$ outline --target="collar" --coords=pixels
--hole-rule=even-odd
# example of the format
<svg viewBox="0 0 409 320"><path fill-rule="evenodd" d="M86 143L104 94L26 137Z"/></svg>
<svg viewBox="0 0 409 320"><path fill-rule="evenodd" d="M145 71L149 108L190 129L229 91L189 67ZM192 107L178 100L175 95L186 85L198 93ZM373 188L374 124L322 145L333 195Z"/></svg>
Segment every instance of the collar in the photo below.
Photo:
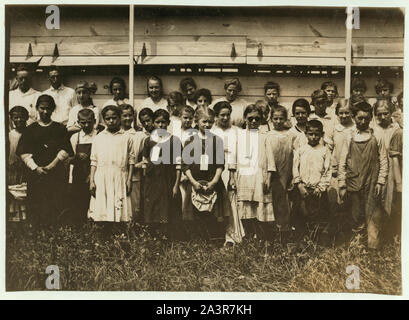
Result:
<svg viewBox="0 0 409 320"><path fill-rule="evenodd" d="M36 93L37 91L30 87L26 92L22 92L20 89L20 88L15 89L19 91L18 92L21 94L19 95L26 96L31 95Z"/></svg>
<svg viewBox="0 0 409 320"><path fill-rule="evenodd" d="M324 117L320 117L314 112L313 114L312 112L309 118L312 119L325 119L330 120L333 118L327 113Z"/></svg>
<svg viewBox="0 0 409 320"><path fill-rule="evenodd" d="M65 89L64 85L62 83L59 88L56 89L52 86L50 86L50 91L61 91Z"/></svg>
<svg viewBox="0 0 409 320"><path fill-rule="evenodd" d="M334 128L336 131L341 132L342 132L347 129L353 128L356 125L352 124L352 125L347 127L342 125L341 123L337 123Z"/></svg>
<svg viewBox="0 0 409 320"><path fill-rule="evenodd" d="M86 134L83 130L79 131L79 134L80 138L87 136L92 137L94 137L96 134L96 130L94 129L88 134Z"/></svg>
<svg viewBox="0 0 409 320"><path fill-rule="evenodd" d="M169 133L164 137L162 137L158 135L156 130L154 130L151 135L151 139L155 142L157 143L161 143L165 142L170 139L171 135Z"/></svg>
<svg viewBox="0 0 409 320"><path fill-rule="evenodd" d="M370 128L369 128L365 130L359 130L356 126L353 131L356 134L370 134L374 131Z"/></svg>
<svg viewBox="0 0 409 320"><path fill-rule="evenodd" d="M132 127L131 128L125 131L124 129L124 132L131 134L136 134L136 130Z"/></svg>
<svg viewBox="0 0 409 320"><path fill-rule="evenodd" d="M115 133L111 133L106 127L104 130L100 132L100 134L115 135L119 134L123 134L124 132L124 130L122 128L116 132Z"/></svg>

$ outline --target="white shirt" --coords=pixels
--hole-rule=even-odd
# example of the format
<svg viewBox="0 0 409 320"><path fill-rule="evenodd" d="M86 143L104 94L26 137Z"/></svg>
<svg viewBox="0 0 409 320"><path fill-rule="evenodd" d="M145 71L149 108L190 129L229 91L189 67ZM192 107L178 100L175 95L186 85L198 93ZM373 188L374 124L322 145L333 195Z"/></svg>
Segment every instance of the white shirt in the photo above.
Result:
<svg viewBox="0 0 409 320"><path fill-rule="evenodd" d="M36 110L35 106L38 98L40 94L40 92L32 88L31 88L27 91L23 93L19 88L16 89L11 91L9 91L9 110L10 110L15 106L21 106L25 108L29 113L30 119L35 120L36 118Z"/></svg>
<svg viewBox="0 0 409 320"><path fill-rule="evenodd" d="M306 143L294 152L293 169L293 174L294 184L303 183L307 187L315 189L317 186L323 193L329 187L331 178L331 168L330 164L331 158L331 153L327 147L321 144L313 147Z"/></svg>
<svg viewBox="0 0 409 320"><path fill-rule="evenodd" d="M81 104L77 104L76 106L72 107L69 113L67 125L66 124L67 128L68 128L77 124L78 116L78 112L84 108ZM95 125L94 127L96 128L99 122L99 117L100 119L99 113L99 109L95 106L89 106L85 109L90 109L94 112L95 116Z"/></svg>
<svg viewBox="0 0 409 320"><path fill-rule="evenodd" d="M110 99L103 104L101 111L102 111L103 108L109 105L120 106L118 105L125 104L129 104L129 100L126 98L122 100L117 100L117 101L112 98L113 99Z"/></svg>
<svg viewBox="0 0 409 320"><path fill-rule="evenodd" d="M71 88L61 85L57 90L52 86L48 89L43 92L43 94L47 94L53 97L56 104L56 108L53 113L51 117L52 120L58 122L63 123L67 123L69 114L71 108L77 104L75 90Z"/></svg>
<svg viewBox="0 0 409 320"><path fill-rule="evenodd" d="M156 103L150 98L152 97L147 97L142 103L141 109L139 111L143 109L144 108L148 108L155 112L156 110L163 109L167 111L167 104L168 104L166 99L162 98L160 100L158 103Z"/></svg>
<svg viewBox="0 0 409 320"><path fill-rule="evenodd" d="M214 101L210 107L212 109L217 102L224 101L229 102L229 103L232 107L231 120L232 124L237 126L240 127L244 124L244 111L248 104L244 99L238 98L237 98L232 102L227 101L226 97L224 97Z"/></svg>
<svg viewBox="0 0 409 320"><path fill-rule="evenodd" d="M97 134L96 130L92 130L91 133L87 134L82 130L78 132L77 132L71 136L70 141L75 155L76 151L76 148L77 144L92 144L94 139Z"/></svg>

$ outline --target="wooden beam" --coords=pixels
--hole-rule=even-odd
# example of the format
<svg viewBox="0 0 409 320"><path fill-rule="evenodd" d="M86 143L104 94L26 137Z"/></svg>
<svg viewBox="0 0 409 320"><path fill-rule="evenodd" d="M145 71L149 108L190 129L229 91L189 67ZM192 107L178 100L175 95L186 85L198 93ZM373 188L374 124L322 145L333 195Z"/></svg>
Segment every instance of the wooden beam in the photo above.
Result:
<svg viewBox="0 0 409 320"><path fill-rule="evenodd" d="M249 56L247 59L247 64L258 65L302 65L306 66L310 65L317 66L345 66L345 59L342 57L335 58L327 57L287 57L263 57L261 58Z"/></svg>
<svg viewBox="0 0 409 320"><path fill-rule="evenodd" d="M344 90L346 99L349 99L350 95L351 75L352 52L352 25L345 27L347 28L346 29L346 42L345 49L346 47L345 54L345 88ZM351 23L352 24L352 8L348 8L347 11L347 21L350 21Z"/></svg>
<svg viewBox="0 0 409 320"><path fill-rule="evenodd" d="M129 100L131 105L133 106L134 104L134 6L132 3L129 7L129 57L128 55L129 63Z"/></svg>

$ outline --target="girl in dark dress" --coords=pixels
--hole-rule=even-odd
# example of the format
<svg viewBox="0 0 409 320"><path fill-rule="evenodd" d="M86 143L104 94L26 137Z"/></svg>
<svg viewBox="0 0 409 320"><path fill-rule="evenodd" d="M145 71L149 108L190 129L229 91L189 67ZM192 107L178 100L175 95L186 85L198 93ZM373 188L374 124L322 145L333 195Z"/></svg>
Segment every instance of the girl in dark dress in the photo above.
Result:
<svg viewBox="0 0 409 320"><path fill-rule="evenodd" d="M187 219L189 216L200 223L200 228L198 231L202 237L213 239L223 239L225 234L225 228L227 220L231 213L231 209L226 189L221 178L225 163L223 141L220 137L210 132L210 130L214 122L214 112L210 109L198 109L196 112L198 128L198 133L194 135L186 142L183 152L183 171L189 180L192 187L195 193L208 195L214 192L216 193L216 200L210 211L204 210L199 210L192 204L190 207L190 212L183 212L184 219ZM189 208L184 209L189 211Z"/></svg>
<svg viewBox="0 0 409 320"><path fill-rule="evenodd" d="M28 218L31 223L35 225L52 225L56 223L63 209L67 178L66 170L63 161L73 154L65 126L51 120L51 115L56 106L53 98L48 95L42 95L37 99L36 108L39 115L39 120L26 128L22 135L17 148L16 154L19 155L25 164L30 170L28 178L27 192Z"/></svg>
<svg viewBox="0 0 409 320"><path fill-rule="evenodd" d="M143 150L143 158L146 164L143 191L144 197L143 201L144 215L144 222L153 226L153 230L158 230L172 237L176 236L175 232L175 227L180 219L181 213L181 201L179 187L181 172L181 152L182 148L180 140L166 131L169 124L169 113L165 110L160 109L154 112L153 118L153 122L155 129L150 136L145 139Z"/></svg>

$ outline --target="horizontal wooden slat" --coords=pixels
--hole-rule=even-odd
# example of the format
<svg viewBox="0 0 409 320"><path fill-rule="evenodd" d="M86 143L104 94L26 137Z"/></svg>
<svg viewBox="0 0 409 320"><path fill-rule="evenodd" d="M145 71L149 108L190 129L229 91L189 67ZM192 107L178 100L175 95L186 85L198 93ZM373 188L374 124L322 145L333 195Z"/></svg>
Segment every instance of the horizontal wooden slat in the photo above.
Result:
<svg viewBox="0 0 409 320"><path fill-rule="evenodd" d="M404 38L352 38L352 43L353 57L378 58L404 58Z"/></svg>
<svg viewBox="0 0 409 320"><path fill-rule="evenodd" d="M260 58L256 57L251 57L247 57L247 64L260 65L303 65L326 66L345 66L345 58L340 58L318 57L319 58L311 57L264 57Z"/></svg>
<svg viewBox="0 0 409 320"><path fill-rule="evenodd" d="M108 55L127 55L129 51L128 48L128 38L124 36L120 37L104 36L90 36L84 37L80 36L62 37L42 36L40 37L11 37L10 42L10 55L26 55L30 42L32 46L33 54L37 55L52 56L56 43L60 55L67 55L71 56L80 55Z"/></svg>
<svg viewBox="0 0 409 320"><path fill-rule="evenodd" d="M140 56L137 61L137 64L148 65L154 65L169 64L173 65L184 64L233 64L231 63L238 64L243 64L247 61L245 57L230 58L232 57L202 56L148 56L142 61Z"/></svg>
<svg viewBox="0 0 409 320"><path fill-rule="evenodd" d="M10 63L38 63L38 61L43 57L41 56L33 56L27 59L27 57L25 56L10 56Z"/></svg>
<svg viewBox="0 0 409 320"><path fill-rule="evenodd" d="M196 14L189 14L188 10L183 14L177 13L180 9L167 10L164 15L159 8L150 9L135 6L135 35L142 35L235 35L271 36L272 34L282 36L316 36L320 34L324 37L345 37L345 8L328 8L300 7L284 8L280 7L260 8L215 8L211 10L207 9L201 13L201 8L190 8ZM45 25L45 5L37 8L20 6L20 8L13 8L13 18L11 22L11 36L70 36L74 34L78 36L127 36L129 28L128 21L129 14L127 8L119 10L113 6L104 9L84 7L68 8L61 7L61 28L48 30ZM398 9L382 8L375 10L371 8L360 8L360 28L353 31L354 36L361 37L403 37L403 16Z"/></svg>
<svg viewBox="0 0 409 320"><path fill-rule="evenodd" d="M94 56L128 55L128 37L113 37L105 36L83 37L71 36L73 37L11 37L10 54L14 56L21 55L26 55L30 42L34 54L39 55L52 56L56 43L60 56ZM234 43L235 53L237 57L242 57L246 55L246 41L245 37L222 37L218 36L196 37L191 36L145 37L136 36L134 41L135 53L141 54L144 42L147 55L160 56L207 56L230 57Z"/></svg>
<svg viewBox="0 0 409 320"><path fill-rule="evenodd" d="M259 45L261 45L262 54L264 57L271 56L298 57L302 56L311 57L345 57L345 38L334 38L312 37L247 37L247 52L248 56L257 56L259 49Z"/></svg>
<svg viewBox="0 0 409 320"><path fill-rule="evenodd" d="M118 65L126 65L130 62L128 56L62 56L54 60L53 57L44 57L40 62L39 66L48 66L52 65L61 66L95 66Z"/></svg>
<svg viewBox="0 0 409 320"><path fill-rule="evenodd" d="M352 61L352 65L355 66L377 67L403 67L404 65L404 59L397 59L399 58L393 59L383 59L357 58L353 58Z"/></svg>
<svg viewBox="0 0 409 320"><path fill-rule="evenodd" d="M134 38L135 44L135 54L141 54L144 42L146 49L148 55L159 56L205 56L230 57L233 45L234 44L236 55L238 57L246 56L246 37L222 36L170 36L157 36L143 37L137 36Z"/></svg>

